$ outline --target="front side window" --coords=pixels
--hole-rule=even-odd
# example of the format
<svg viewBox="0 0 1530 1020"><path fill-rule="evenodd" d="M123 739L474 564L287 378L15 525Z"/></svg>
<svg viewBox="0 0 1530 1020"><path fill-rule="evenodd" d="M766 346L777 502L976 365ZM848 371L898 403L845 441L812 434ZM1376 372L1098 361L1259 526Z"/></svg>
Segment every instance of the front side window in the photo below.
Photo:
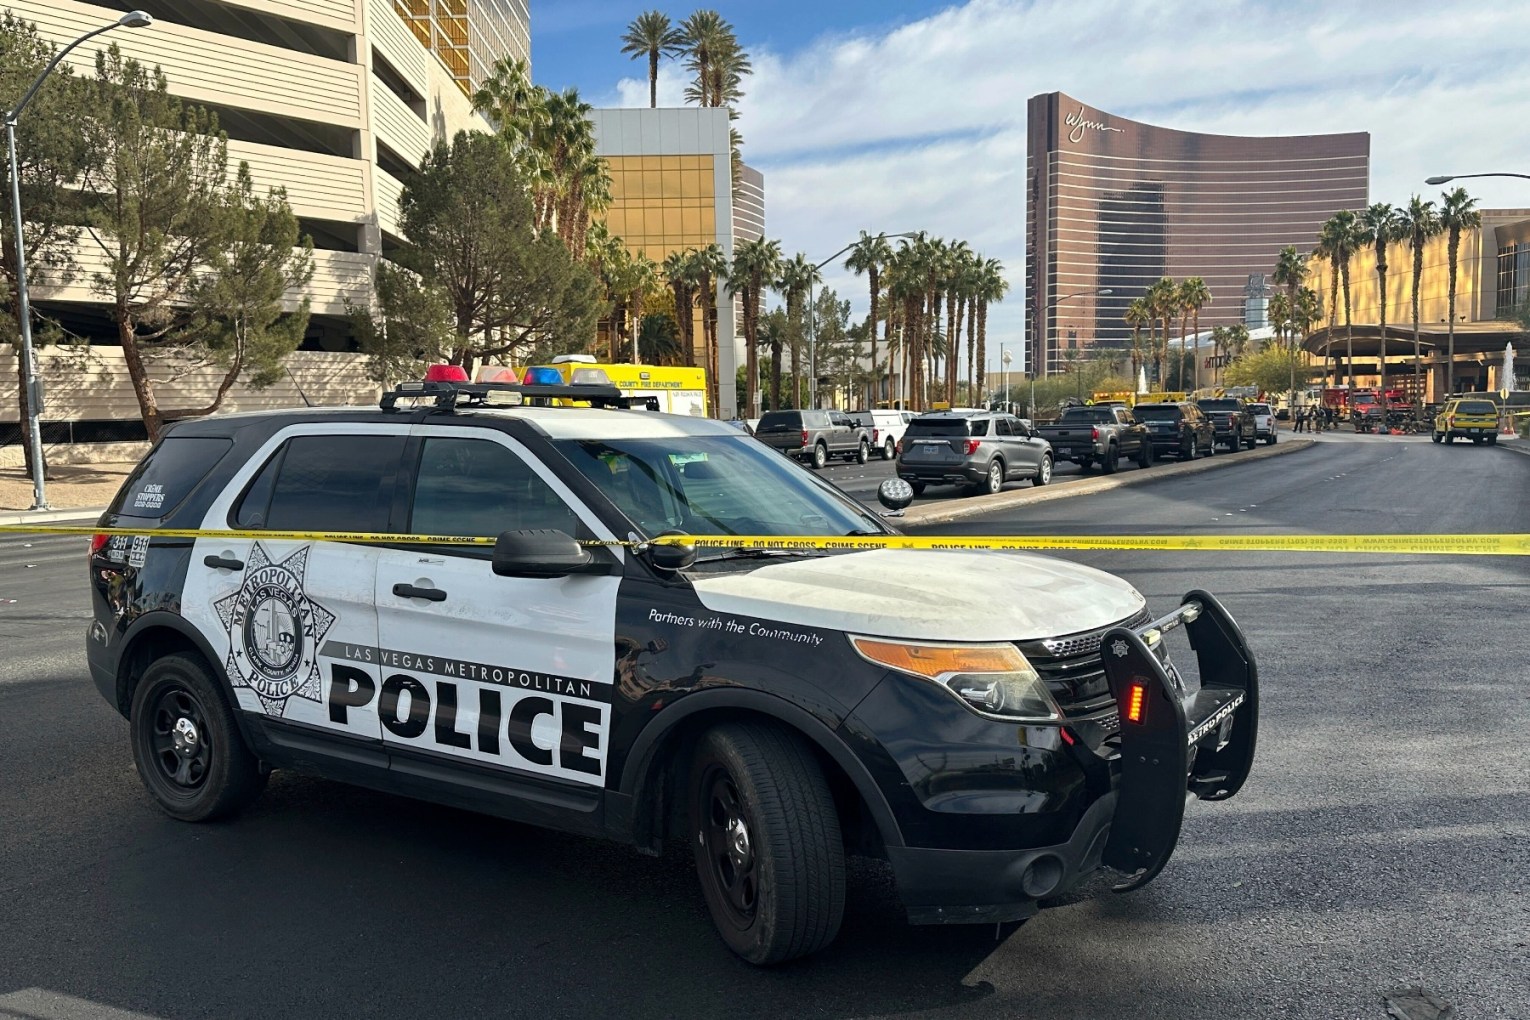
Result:
<svg viewBox="0 0 1530 1020"><path fill-rule="evenodd" d="M563 440L554 444L561 454L648 538L672 529L698 535L807 535L824 536L885 531L875 516L840 494L838 490L747 437L698 436L656 439Z"/></svg>
<svg viewBox="0 0 1530 1020"><path fill-rule="evenodd" d="M425 439L416 471L409 521L410 533L420 535L493 537L510 530L553 529L576 535L579 520L562 498L515 453L496 441L481 439L442 437Z"/></svg>
<svg viewBox="0 0 1530 1020"><path fill-rule="evenodd" d="M233 517L238 527L282 531L324 531L385 532L388 526L397 471L406 439L400 435L324 435L293 437L267 462L236 505Z"/></svg>

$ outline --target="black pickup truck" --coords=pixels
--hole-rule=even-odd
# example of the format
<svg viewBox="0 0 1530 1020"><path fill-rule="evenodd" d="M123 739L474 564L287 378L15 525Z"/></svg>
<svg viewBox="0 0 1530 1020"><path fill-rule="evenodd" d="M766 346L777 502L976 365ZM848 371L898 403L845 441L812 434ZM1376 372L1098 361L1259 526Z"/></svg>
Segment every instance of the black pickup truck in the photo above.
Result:
<svg viewBox="0 0 1530 1020"><path fill-rule="evenodd" d="M1153 463L1153 448L1149 431L1145 426L1137 422L1128 408L1114 405L1078 406L1064 409L1057 421L1036 426L1035 432L1050 443L1056 459L1073 461L1086 470L1097 463L1105 474L1114 473L1122 459L1134 460L1143 469Z"/></svg>
<svg viewBox="0 0 1530 1020"><path fill-rule="evenodd" d="M1251 449L1258 443L1255 418L1246 402L1238 398L1225 397L1221 398L1204 398L1196 401L1198 407L1213 423L1215 434L1215 443L1226 446L1229 452L1236 452L1246 446Z"/></svg>
<svg viewBox="0 0 1530 1020"><path fill-rule="evenodd" d="M871 447L870 431L857 424L842 411L805 409L767 412L756 427L754 436L765 444L797 459L806 461L816 469L824 468L830 457L840 457L863 464L867 462Z"/></svg>

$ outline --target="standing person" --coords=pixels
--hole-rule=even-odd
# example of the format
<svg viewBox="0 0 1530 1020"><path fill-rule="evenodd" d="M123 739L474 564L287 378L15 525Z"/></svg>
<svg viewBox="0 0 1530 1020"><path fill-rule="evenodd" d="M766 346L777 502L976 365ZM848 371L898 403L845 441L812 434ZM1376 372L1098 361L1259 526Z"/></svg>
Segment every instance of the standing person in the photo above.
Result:
<svg viewBox="0 0 1530 1020"><path fill-rule="evenodd" d="M1293 408L1293 430L1296 434L1302 432L1304 420L1304 410L1299 407Z"/></svg>

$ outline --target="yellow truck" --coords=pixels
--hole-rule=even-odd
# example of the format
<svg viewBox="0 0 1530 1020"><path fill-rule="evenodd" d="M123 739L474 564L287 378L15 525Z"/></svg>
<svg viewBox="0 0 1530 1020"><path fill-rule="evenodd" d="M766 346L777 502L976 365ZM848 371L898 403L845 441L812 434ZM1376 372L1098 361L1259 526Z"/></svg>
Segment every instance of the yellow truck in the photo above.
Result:
<svg viewBox="0 0 1530 1020"><path fill-rule="evenodd" d="M589 383L615 386L623 395L657 398L659 410L668 413L705 417L709 415L705 372L702 368L598 362L590 355L564 355L553 358L550 364L528 368L527 375L543 375L554 369L565 384Z"/></svg>

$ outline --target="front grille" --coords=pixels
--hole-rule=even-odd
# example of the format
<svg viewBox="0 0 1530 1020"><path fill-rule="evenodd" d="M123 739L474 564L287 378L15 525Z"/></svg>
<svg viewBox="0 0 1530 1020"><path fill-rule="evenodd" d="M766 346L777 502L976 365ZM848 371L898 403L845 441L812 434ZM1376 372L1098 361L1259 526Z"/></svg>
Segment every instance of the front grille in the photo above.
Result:
<svg viewBox="0 0 1530 1020"><path fill-rule="evenodd" d="M1152 621L1151 613L1145 608L1133 616L1116 624L1090 631L1019 643L1019 647L1044 681L1065 717L1089 747L1098 751L1119 727L1119 718L1114 700L1111 695L1100 652L1104 634L1115 627L1139 628Z"/></svg>
<svg viewBox="0 0 1530 1020"><path fill-rule="evenodd" d="M1076 656L1098 654L1105 632L1119 626L1135 629L1151 621L1151 613L1144 607L1139 613L1124 621L1091 631L1021 643L1021 649L1034 665L1039 657L1043 661L1072 658Z"/></svg>

